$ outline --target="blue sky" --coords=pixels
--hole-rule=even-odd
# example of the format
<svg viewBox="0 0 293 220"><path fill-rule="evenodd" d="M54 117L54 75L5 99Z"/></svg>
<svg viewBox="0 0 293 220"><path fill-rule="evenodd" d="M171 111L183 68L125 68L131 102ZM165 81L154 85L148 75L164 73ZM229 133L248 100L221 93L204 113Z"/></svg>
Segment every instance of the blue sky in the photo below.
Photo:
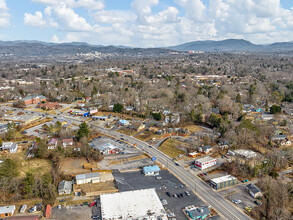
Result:
<svg viewBox="0 0 293 220"><path fill-rule="evenodd" d="M0 40L39 40L49 42L65 42L80 41L94 44L111 45L121 45L145 47L165 46L174 45L190 41L201 40L220 40L230 38L246 39L254 43L269 43L279 41L293 41L293 0L287 0L160 0L34 0L0 0Z"/></svg>

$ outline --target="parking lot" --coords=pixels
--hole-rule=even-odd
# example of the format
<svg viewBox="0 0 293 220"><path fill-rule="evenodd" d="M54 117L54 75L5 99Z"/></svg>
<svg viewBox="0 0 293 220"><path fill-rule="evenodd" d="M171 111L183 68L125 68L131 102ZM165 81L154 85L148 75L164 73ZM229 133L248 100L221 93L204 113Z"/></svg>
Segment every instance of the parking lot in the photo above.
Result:
<svg viewBox="0 0 293 220"><path fill-rule="evenodd" d="M160 175L161 179L156 179L156 177L150 176L146 176L139 172L126 172L122 173L118 172L113 172L113 174L120 192L132 190L135 190L151 188L155 188L160 199L166 199L168 204L166 205L166 209L176 214L176 219L187 219L182 210L185 207L191 205L202 206L206 204L201 200L193 193L191 189L187 188L173 175L169 171L165 170L161 170ZM184 197L176 198L173 196L174 193L178 194L182 193ZM210 219L223 219L219 216L215 216ZM190 194L190 196L187 196L184 191L188 191ZM170 198L166 193L168 192L173 195Z"/></svg>
<svg viewBox="0 0 293 220"><path fill-rule="evenodd" d="M54 207L53 206L52 211L51 219L64 220L73 219L77 219L89 220L93 219L91 218L93 214L97 208L95 205L95 208L90 208L89 206L83 205L84 206L78 205L73 205L69 206L63 207L60 209L56 208L58 207Z"/></svg>

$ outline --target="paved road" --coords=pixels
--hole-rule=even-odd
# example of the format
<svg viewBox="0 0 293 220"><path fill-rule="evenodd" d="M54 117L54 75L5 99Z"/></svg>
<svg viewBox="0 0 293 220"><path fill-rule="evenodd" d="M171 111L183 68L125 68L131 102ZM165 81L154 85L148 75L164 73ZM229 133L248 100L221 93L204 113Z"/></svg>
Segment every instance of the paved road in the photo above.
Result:
<svg viewBox="0 0 293 220"><path fill-rule="evenodd" d="M220 215L226 219L233 220L250 220L251 218L245 214L239 209L233 205L223 197L215 191L211 189L208 185L192 174L180 166L175 165L172 159L147 143L133 137L113 131L97 125L93 122L88 123L93 126L102 133L118 138L124 138L124 140L132 144L137 144L137 147L148 153L151 157L158 156L158 162L165 166L171 172L181 180L182 182L195 191L198 196L214 208ZM68 117L73 121L81 121L81 119Z"/></svg>
<svg viewBox="0 0 293 220"><path fill-rule="evenodd" d="M193 175L187 171L182 167L176 166L172 159L155 148L151 147L145 142L139 140L135 138L113 131L107 129L96 125L94 125L99 131L105 134L110 135L114 137L119 138L123 137L127 142L134 144L136 143L138 147L147 152L151 156L158 156L158 162L165 166L176 176L184 183L190 187L190 188L195 190L199 197L201 198L213 207L222 216L227 219L235 220L237 219L241 220L245 220L252 219L241 211L237 208L233 206L219 194L211 189L209 186Z"/></svg>

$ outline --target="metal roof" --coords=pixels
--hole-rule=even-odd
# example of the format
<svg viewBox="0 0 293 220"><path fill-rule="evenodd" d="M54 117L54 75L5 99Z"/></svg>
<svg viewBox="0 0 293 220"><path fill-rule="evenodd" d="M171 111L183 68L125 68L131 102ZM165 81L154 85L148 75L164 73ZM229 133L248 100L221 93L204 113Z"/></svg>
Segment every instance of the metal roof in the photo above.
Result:
<svg viewBox="0 0 293 220"><path fill-rule="evenodd" d="M230 175L226 175L226 176L219 177L217 178L211 179L211 181L217 184L222 182L226 182L232 180L236 180L238 179Z"/></svg>
<svg viewBox="0 0 293 220"><path fill-rule="evenodd" d="M259 192L261 192L261 191L256 185L252 184L249 184L245 187L247 188L255 194Z"/></svg>
<svg viewBox="0 0 293 220"><path fill-rule="evenodd" d="M197 162L203 163L208 162L216 159L209 156L206 157L201 158L197 159L196 158L196 162Z"/></svg>
<svg viewBox="0 0 293 220"><path fill-rule="evenodd" d="M94 178L99 178L100 176L101 175L97 172L92 172L94 173L90 173L84 174L76 175L76 180L80 180Z"/></svg>
<svg viewBox="0 0 293 220"><path fill-rule="evenodd" d="M152 172L156 172L160 171L160 170L159 166L155 165L153 166L151 166L143 167L144 173Z"/></svg>
<svg viewBox="0 0 293 220"><path fill-rule="evenodd" d="M10 213L14 213L15 209L15 205L10 205L12 206L4 206L0 207L0 214Z"/></svg>

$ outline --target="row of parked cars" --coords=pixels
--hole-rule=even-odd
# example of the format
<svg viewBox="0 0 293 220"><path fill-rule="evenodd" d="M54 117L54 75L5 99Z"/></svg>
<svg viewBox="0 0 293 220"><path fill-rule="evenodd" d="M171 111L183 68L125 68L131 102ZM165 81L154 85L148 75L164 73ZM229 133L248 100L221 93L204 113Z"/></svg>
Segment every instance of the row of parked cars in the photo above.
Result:
<svg viewBox="0 0 293 220"><path fill-rule="evenodd" d="M187 191L183 192L185 193L174 193L166 192L166 195L169 197L179 198L183 198L185 196L183 195L190 196L190 193Z"/></svg>

